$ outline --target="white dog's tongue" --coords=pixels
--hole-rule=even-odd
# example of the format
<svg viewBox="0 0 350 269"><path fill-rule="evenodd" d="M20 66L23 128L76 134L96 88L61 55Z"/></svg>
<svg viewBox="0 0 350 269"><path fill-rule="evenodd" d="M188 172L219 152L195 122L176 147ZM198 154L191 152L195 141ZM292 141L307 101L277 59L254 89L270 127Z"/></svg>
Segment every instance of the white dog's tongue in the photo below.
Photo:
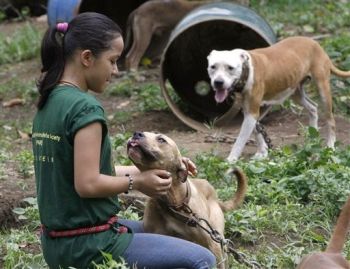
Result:
<svg viewBox="0 0 350 269"><path fill-rule="evenodd" d="M217 103L221 103L225 100L228 95L228 90L226 89L217 89L215 93L215 99Z"/></svg>

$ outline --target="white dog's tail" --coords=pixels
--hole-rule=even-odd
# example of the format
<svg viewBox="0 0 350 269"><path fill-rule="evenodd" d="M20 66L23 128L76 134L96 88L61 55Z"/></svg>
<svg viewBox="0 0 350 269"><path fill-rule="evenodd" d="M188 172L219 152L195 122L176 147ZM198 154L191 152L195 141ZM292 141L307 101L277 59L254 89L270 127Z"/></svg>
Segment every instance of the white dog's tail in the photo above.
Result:
<svg viewBox="0 0 350 269"><path fill-rule="evenodd" d="M243 171L237 168L230 173L235 174L237 181L237 189L234 195L231 200L225 201L219 201L219 204L221 208L224 212L232 210L239 206L243 202L247 189L247 178Z"/></svg>
<svg viewBox="0 0 350 269"><path fill-rule="evenodd" d="M338 76L342 78L346 78L350 77L350 71L343 71L339 69L335 66L333 65L335 64L331 63L331 72L337 76Z"/></svg>
<svg viewBox="0 0 350 269"><path fill-rule="evenodd" d="M326 252L331 253L341 253L346 240L346 239L350 224L350 196L347 201L343 207L335 227L329 244L326 250Z"/></svg>

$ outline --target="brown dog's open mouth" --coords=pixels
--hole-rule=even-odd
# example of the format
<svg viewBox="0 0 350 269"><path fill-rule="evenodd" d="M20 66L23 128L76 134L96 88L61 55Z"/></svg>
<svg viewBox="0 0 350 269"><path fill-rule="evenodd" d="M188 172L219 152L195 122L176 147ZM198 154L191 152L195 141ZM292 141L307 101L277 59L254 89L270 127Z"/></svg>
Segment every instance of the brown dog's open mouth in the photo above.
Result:
<svg viewBox="0 0 350 269"><path fill-rule="evenodd" d="M143 159L149 161L155 161L159 158L157 158L157 154L154 152L150 151L141 144L139 140L135 140L133 139L129 141L127 145L127 152L128 156L132 161L139 162Z"/></svg>

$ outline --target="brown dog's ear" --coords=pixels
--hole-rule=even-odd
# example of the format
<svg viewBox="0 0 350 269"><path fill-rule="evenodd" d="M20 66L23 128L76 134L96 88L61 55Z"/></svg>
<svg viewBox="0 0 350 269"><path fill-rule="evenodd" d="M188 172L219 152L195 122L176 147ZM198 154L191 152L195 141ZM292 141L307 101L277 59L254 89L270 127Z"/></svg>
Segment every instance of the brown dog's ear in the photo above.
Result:
<svg viewBox="0 0 350 269"><path fill-rule="evenodd" d="M181 161L181 165L179 169L177 170L177 174L178 178L182 183L186 182L188 175L188 168L186 167L185 163Z"/></svg>

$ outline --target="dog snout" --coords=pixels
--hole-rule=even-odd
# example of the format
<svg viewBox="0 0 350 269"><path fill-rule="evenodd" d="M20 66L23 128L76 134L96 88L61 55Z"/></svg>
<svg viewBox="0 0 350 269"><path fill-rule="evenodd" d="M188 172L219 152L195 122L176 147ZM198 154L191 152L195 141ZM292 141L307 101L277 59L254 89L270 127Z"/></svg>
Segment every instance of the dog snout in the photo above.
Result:
<svg viewBox="0 0 350 269"><path fill-rule="evenodd" d="M135 140L140 139L145 137L145 136L143 132L135 132L133 135L133 139Z"/></svg>
<svg viewBox="0 0 350 269"><path fill-rule="evenodd" d="M224 81L222 80L216 79L214 82L214 87L217 88L222 88L224 85Z"/></svg>

